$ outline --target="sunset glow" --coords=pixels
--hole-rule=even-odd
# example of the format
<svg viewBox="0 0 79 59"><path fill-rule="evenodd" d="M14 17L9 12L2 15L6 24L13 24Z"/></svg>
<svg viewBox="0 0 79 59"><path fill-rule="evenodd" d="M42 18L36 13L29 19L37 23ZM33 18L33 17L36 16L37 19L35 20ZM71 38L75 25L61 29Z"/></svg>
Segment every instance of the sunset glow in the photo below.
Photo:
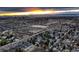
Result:
<svg viewBox="0 0 79 59"><path fill-rule="evenodd" d="M31 10L33 11L29 11L19 12L10 12L0 13L0 16L12 16L25 15L35 15L48 14L52 14L56 12L52 10Z"/></svg>

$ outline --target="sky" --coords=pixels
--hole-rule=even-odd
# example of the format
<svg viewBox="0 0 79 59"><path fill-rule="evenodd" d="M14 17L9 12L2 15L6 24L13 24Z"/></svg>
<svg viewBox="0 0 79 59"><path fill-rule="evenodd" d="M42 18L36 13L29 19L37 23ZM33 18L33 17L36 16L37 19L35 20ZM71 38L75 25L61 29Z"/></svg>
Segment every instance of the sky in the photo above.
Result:
<svg viewBox="0 0 79 59"><path fill-rule="evenodd" d="M27 10L32 8L35 9L32 7L0 7L0 11L5 11L12 12L10 11L15 12L22 12L26 10L27 12ZM62 10L66 10L75 9L79 9L78 7L41 7L43 8L39 7L40 9L49 9ZM38 7L34 7L37 8L38 8Z"/></svg>
<svg viewBox="0 0 79 59"><path fill-rule="evenodd" d="M33 11L33 10L54 10L54 11L64 11L64 12L60 12L58 15L71 15L74 14L74 15L79 15L79 8L78 7L0 7L0 15L1 15L1 13L7 13L8 14L7 12L14 12L12 14L14 14L14 13L16 14L15 12L28 12L28 11ZM26 15L25 13L19 13L19 14L25 14ZM73 11L73 10L78 10L78 11ZM37 12L40 13L40 11ZM47 12L45 12L45 15ZM68 10L68 11L67 10ZM43 12L44 12L44 11ZM49 12L48 12L49 13ZM11 13L10 13L11 14ZM18 13L17 14L18 14ZM53 13L52 13L53 14ZM3 14L2 14L3 15Z"/></svg>

